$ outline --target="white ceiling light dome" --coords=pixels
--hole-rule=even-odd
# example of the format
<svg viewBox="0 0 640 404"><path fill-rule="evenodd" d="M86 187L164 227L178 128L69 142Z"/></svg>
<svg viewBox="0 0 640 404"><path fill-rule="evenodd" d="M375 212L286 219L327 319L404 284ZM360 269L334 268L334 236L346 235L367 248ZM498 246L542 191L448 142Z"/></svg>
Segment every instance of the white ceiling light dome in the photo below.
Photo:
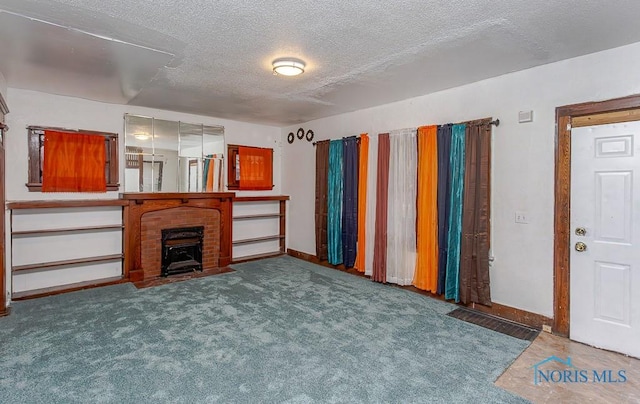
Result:
<svg viewBox="0 0 640 404"><path fill-rule="evenodd" d="M272 61L273 70L274 74L279 75L290 76L294 76L299 75L303 73L306 66L302 60L293 58L280 58Z"/></svg>

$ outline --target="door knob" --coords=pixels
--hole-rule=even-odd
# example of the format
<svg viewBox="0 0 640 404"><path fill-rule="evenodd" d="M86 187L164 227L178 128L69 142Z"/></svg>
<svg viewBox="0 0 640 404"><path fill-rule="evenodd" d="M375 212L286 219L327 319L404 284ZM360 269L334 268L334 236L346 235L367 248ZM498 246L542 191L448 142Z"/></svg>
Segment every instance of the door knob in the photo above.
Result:
<svg viewBox="0 0 640 404"><path fill-rule="evenodd" d="M577 242L575 245L575 250L579 252L583 252L586 251L587 247L587 246L585 243L581 242Z"/></svg>
<svg viewBox="0 0 640 404"><path fill-rule="evenodd" d="M586 229L583 227L577 227L575 230L575 234L578 236L585 236L586 234Z"/></svg>

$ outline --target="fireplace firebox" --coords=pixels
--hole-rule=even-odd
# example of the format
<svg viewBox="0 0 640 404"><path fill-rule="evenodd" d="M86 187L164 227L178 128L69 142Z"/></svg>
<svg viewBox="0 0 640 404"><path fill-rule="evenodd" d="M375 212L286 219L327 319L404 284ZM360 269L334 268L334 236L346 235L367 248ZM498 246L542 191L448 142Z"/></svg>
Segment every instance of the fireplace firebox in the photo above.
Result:
<svg viewBox="0 0 640 404"><path fill-rule="evenodd" d="M162 229L162 249L161 276L166 277L170 275L188 272L198 271L202 271L202 254L204 231L204 225L197 227Z"/></svg>

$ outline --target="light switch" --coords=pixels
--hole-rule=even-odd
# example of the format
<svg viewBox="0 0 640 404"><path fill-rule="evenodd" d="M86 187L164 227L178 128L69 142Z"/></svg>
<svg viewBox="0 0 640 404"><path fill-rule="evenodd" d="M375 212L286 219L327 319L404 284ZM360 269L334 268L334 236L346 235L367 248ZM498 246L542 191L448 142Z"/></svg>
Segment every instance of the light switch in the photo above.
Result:
<svg viewBox="0 0 640 404"><path fill-rule="evenodd" d="M528 217L527 212L523 211L516 211L515 214L515 222L518 223L523 224L527 224L528 222Z"/></svg>

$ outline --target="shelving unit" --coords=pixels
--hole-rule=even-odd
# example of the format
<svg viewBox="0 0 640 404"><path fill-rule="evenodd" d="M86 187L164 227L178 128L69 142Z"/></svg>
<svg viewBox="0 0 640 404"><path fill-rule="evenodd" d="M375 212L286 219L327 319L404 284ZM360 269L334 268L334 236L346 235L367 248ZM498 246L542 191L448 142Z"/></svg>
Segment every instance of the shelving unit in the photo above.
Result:
<svg viewBox="0 0 640 404"><path fill-rule="evenodd" d="M26 292L16 292L12 294L12 299L15 300L29 299L34 298L48 296L56 294L76 291L86 289L102 286L106 286L111 285L128 282L129 281L120 276L101 279L96 281L92 280L79 282L71 284L67 284L59 286L30 290Z"/></svg>
<svg viewBox="0 0 640 404"><path fill-rule="evenodd" d="M233 245L247 244L251 243L255 243L264 241L275 240L281 240L285 238L285 236L283 235L275 235L273 236L268 236L252 238L239 240L233 242Z"/></svg>
<svg viewBox="0 0 640 404"><path fill-rule="evenodd" d="M232 219L237 220L248 220L252 219L269 218L279 218L281 214L255 214L257 215L252 215L236 216Z"/></svg>
<svg viewBox="0 0 640 404"><path fill-rule="evenodd" d="M285 253L286 245L286 202L290 198L287 196L267 196L263 197L237 197L233 198L234 209L242 212L233 216L234 234L232 243L233 249L233 262L236 263L281 255ZM236 238L237 233L241 234Z"/></svg>
<svg viewBox="0 0 640 404"><path fill-rule="evenodd" d="M80 232L85 232L105 230L122 229L125 227L121 225L105 225L103 226L77 227L73 228L68 228L46 229L37 230L15 231L12 232L12 236L32 235L54 233Z"/></svg>
<svg viewBox="0 0 640 404"><path fill-rule="evenodd" d="M87 263L105 262L112 261L122 260L124 254L114 254L112 255L96 256L84 258L65 260L55 261L13 266L11 271L16 272L38 269L45 270L51 268L63 267Z"/></svg>
<svg viewBox="0 0 640 404"><path fill-rule="evenodd" d="M123 274L123 249L124 229L121 211L127 202L120 200L70 200L68 201L30 201L12 202L7 205L11 212L11 241L12 299L17 300L65 292L116 283L125 281ZM82 225L73 227L74 222Z"/></svg>

